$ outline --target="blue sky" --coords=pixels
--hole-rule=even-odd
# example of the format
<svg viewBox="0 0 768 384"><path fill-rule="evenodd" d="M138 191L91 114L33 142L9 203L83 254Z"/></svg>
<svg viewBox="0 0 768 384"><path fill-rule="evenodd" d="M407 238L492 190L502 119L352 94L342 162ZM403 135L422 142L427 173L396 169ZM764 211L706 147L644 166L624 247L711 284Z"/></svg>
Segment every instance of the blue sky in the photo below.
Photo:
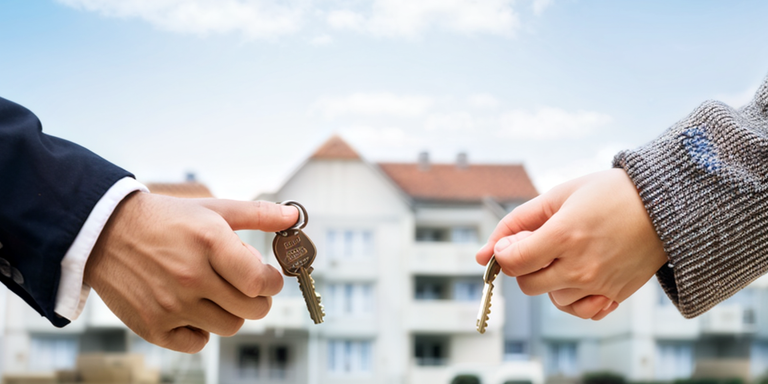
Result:
<svg viewBox="0 0 768 384"><path fill-rule="evenodd" d="M467 151L471 162L523 162L542 193L559 182L608 167L615 152L647 143L706 99L720 99L737 107L748 101L768 72L768 1L712 1L440 0L315 1L213 0L7 0L0 2L0 95L28 107L42 119L45 132L77 142L136 174L140 181L178 181L191 170L220 197L247 199L276 188L331 134L340 134L371 161L414 161L419 151L429 151L434 161L451 162L458 151Z"/></svg>

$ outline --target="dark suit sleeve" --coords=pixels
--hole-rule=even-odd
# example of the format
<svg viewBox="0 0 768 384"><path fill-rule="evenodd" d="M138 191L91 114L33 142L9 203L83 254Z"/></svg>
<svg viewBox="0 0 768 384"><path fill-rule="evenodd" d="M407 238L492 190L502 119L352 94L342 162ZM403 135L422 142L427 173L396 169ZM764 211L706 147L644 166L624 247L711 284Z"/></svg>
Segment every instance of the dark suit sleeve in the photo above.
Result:
<svg viewBox="0 0 768 384"><path fill-rule="evenodd" d="M111 186L121 179L131 174L78 145L43 133L41 123L33 113L21 106L0 97L0 281L58 328L70 322L55 314L54 310L61 269L61 261L95 205Z"/></svg>

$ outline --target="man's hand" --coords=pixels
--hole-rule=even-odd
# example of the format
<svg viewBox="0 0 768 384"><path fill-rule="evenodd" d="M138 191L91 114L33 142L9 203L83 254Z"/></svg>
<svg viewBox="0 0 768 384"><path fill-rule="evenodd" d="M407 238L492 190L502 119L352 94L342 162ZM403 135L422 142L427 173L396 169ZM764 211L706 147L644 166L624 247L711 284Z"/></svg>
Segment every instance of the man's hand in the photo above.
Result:
<svg viewBox="0 0 768 384"><path fill-rule="evenodd" d="M234 335L247 319L260 319L266 315L271 305L271 297L282 289L283 278L275 268L263 263L259 253L239 239L233 230L252 229L274 232L288 228L298 221L297 208L265 202L246 202L212 199L183 199L138 192L126 197L113 213L101 234L86 264L84 282L92 287L116 315L134 332L148 341L166 348L191 353L200 351L208 341L210 332L225 336Z"/></svg>
<svg viewBox="0 0 768 384"><path fill-rule="evenodd" d="M502 220L492 234L488 242L475 256L480 264L485 265L494 253L505 274L516 277L521 290L530 296L548 293L553 303L561 310L582 318L602 319L650 279L667 260L666 254L634 185L623 170L611 169L567 182L515 209Z"/></svg>

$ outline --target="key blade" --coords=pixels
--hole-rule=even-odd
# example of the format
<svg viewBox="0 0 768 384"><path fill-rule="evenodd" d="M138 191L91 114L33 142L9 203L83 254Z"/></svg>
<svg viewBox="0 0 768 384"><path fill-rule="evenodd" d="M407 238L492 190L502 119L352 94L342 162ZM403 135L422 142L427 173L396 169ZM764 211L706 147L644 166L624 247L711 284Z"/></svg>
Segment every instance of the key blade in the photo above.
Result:
<svg viewBox="0 0 768 384"><path fill-rule="evenodd" d="M476 324L477 331L482 334L484 334L488 325L489 316L491 312L491 299L493 292L492 292L494 287L493 283L485 283L483 291L481 301L481 305L478 314Z"/></svg>
<svg viewBox="0 0 768 384"><path fill-rule="evenodd" d="M304 298L311 317L315 324L322 324L325 313L321 304L321 297L315 290L314 280L309 273L310 271L305 268L301 268L297 277L298 277L300 289Z"/></svg>

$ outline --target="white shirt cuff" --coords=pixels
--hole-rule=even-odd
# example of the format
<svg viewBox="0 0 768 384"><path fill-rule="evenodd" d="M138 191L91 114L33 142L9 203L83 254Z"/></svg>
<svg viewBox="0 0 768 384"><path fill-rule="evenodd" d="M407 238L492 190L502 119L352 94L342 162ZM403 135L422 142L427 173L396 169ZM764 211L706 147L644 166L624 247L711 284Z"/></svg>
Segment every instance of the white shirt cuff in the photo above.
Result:
<svg viewBox="0 0 768 384"><path fill-rule="evenodd" d="M102 230L116 207L126 196L135 191L149 192L147 187L130 177L125 177L114 184L102 197L96 204L61 262L61 274L57 294L55 312L59 315L71 321L76 320L82 312L91 287L83 282L84 269L89 256Z"/></svg>

